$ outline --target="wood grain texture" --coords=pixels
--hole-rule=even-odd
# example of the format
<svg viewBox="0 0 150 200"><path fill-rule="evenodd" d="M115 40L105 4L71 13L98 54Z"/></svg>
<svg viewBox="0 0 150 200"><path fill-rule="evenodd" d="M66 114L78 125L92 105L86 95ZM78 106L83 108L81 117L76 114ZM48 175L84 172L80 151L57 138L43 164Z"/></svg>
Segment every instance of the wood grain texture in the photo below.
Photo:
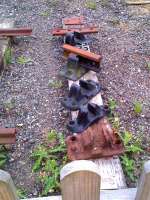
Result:
<svg viewBox="0 0 150 200"><path fill-rule="evenodd" d="M61 187L62 199L65 200L99 200L100 194L100 175L98 172L98 170L97 165L90 161L80 160L76 161L74 161L70 163L63 167L60 174L61 178Z"/></svg>
<svg viewBox="0 0 150 200"><path fill-rule="evenodd" d="M109 190L101 191L100 196L100 200L135 200L136 190L138 189L134 188L131 188L127 189L113 190ZM38 198L28 199L24 199L27 200L62 200L62 197L60 196L52 196L48 197Z"/></svg>
<svg viewBox="0 0 150 200"><path fill-rule="evenodd" d="M139 5L150 4L150 0L134 0L136 1L132 0L134 1L130 0L126 0L126 4L131 5Z"/></svg>
<svg viewBox="0 0 150 200"><path fill-rule="evenodd" d="M0 200L20 200L17 197L15 188L12 180L10 175L6 172L2 170L0 170Z"/></svg>
<svg viewBox="0 0 150 200"><path fill-rule="evenodd" d="M139 185L137 190L136 199L137 200L150 200L150 161L147 161L144 165L144 167L143 172L139 181Z"/></svg>

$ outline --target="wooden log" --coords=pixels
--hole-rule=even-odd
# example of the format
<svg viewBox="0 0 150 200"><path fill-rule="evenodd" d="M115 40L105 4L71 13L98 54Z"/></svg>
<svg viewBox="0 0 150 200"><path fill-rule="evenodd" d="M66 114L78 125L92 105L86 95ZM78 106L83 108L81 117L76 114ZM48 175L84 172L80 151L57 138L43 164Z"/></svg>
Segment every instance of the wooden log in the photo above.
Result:
<svg viewBox="0 0 150 200"><path fill-rule="evenodd" d="M100 194L100 189L99 191L100 185L100 174L99 174L97 166L91 161L80 160L78 161L74 161L68 164L63 167L60 173L61 185L62 196L62 200L99 200Z"/></svg>
<svg viewBox="0 0 150 200"><path fill-rule="evenodd" d="M10 175L6 172L2 170L0 170L0 200L19 200L16 194L15 186L14 185Z"/></svg>
<svg viewBox="0 0 150 200"><path fill-rule="evenodd" d="M138 190L137 188L136 200L150 200L150 161L147 161L144 165L143 173L142 173L139 183Z"/></svg>

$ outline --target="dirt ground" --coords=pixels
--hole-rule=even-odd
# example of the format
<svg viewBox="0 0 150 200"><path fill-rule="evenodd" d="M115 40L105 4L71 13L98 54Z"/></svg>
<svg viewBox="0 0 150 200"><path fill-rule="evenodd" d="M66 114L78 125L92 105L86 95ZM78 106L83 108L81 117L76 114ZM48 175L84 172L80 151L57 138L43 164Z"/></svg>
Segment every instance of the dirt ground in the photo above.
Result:
<svg viewBox="0 0 150 200"><path fill-rule="evenodd" d="M28 192L28 197L33 197L38 195L38 187L35 180L36 175L32 174L32 163L30 157L32 151L37 145L41 143L46 130L55 129L60 132L66 133L66 121L69 119L67 111L61 106L60 100L66 95L67 81L62 79L63 87L59 88L53 88L49 86L50 82L61 79L58 75L59 70L64 63L61 46L62 42L62 38L55 38L50 34L50 30L55 27L60 27L63 17L84 15L87 22L98 25L100 33L89 36L92 40L92 51L102 54L103 58L101 66L102 70L98 75L101 85L108 89L102 94L105 104L110 97L114 98L118 105L117 110L121 120L121 130L127 129L132 132L135 137L143 136L143 148L150 148L150 70L146 64L150 61L149 57L150 51L149 35L150 27L150 6L128 6L121 0L100 0L96 1L96 9L92 10L87 7L86 1L64 0L66 1L56 0L32 0L28 1L24 0L1 0L0 5L0 16L5 17L14 17L16 22L17 26L29 26L33 28L33 36L17 40L17 44L13 45L13 63L3 74L0 80L0 126L7 127L18 127L17 141L10 151L10 160L5 169L10 172L17 187L25 188ZM133 104L136 99L143 104L143 110L141 115L137 117L133 111ZM145 151L141 158L137 158L137 170L139 162L150 158L149 152ZM18 64L17 59L21 56L28 58L29 62L22 64Z"/></svg>

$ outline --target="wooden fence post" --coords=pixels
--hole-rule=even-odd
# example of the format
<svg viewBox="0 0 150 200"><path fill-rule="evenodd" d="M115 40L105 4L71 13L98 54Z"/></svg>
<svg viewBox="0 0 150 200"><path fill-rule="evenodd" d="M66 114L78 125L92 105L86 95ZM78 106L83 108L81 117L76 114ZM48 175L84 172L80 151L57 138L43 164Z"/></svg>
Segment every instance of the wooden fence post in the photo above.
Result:
<svg viewBox="0 0 150 200"><path fill-rule="evenodd" d="M139 183L139 185L137 189L136 200L150 200L150 161L147 161L144 165L144 169L141 176Z"/></svg>
<svg viewBox="0 0 150 200"><path fill-rule="evenodd" d="M97 166L94 162L90 161L82 160L77 160L79 161L74 161L68 164L63 167L60 173L61 186L62 196L62 200L100 200L100 183L101 179Z"/></svg>
<svg viewBox="0 0 150 200"><path fill-rule="evenodd" d="M0 170L0 200L18 200L18 196L17 198L15 187L12 180L10 175L6 172L2 170Z"/></svg>

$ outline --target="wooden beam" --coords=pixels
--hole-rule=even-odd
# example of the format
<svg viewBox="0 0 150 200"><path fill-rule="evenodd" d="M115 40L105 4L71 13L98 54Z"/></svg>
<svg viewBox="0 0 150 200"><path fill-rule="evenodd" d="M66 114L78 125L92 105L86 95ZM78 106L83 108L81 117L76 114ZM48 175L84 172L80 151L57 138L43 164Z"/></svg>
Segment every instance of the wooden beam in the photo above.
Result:
<svg viewBox="0 0 150 200"><path fill-rule="evenodd" d="M100 200L135 200L136 193L137 189L135 188L128 188L128 189L112 190L102 190L100 193ZM48 196L50 197L35 198L27 199L23 199L26 200L62 200L62 197L60 196Z"/></svg>
<svg viewBox="0 0 150 200"><path fill-rule="evenodd" d="M126 0L126 4L131 5L140 5L144 4L142 5L146 4L150 4L150 0L142 0L136 1L132 1L128 0L130 1Z"/></svg>
<svg viewBox="0 0 150 200"><path fill-rule="evenodd" d="M150 198L150 161L147 161L144 165L143 174L142 172L141 178L139 182L139 186L138 187L136 196L136 200L149 200Z"/></svg>
<svg viewBox="0 0 150 200"><path fill-rule="evenodd" d="M77 160L72 162L71 162L64 166L61 170L60 174L61 186L62 200L99 200L100 194L100 176L99 171L97 165L92 162L93 161L81 160Z"/></svg>
<svg viewBox="0 0 150 200"><path fill-rule="evenodd" d="M12 180L10 175L6 172L2 170L0 170L0 200L19 200L17 196L15 188Z"/></svg>

